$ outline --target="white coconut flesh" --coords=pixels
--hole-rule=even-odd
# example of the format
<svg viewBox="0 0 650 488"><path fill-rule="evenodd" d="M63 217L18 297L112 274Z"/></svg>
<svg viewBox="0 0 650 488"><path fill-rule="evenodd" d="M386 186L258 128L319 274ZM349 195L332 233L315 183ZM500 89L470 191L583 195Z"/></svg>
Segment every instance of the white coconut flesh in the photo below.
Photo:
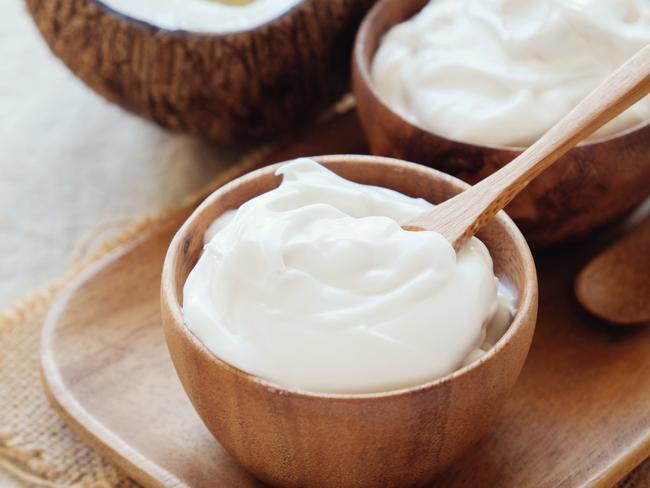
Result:
<svg viewBox="0 0 650 488"><path fill-rule="evenodd" d="M206 33L226 33L249 30L260 26L280 16L304 0L98 0L103 4L115 11L132 18L166 30L179 30Z"/></svg>

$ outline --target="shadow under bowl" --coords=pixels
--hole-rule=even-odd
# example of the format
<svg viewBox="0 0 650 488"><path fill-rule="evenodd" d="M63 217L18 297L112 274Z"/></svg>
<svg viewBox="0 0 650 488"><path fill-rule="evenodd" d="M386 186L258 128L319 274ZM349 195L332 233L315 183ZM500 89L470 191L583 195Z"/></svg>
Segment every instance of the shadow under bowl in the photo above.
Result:
<svg viewBox="0 0 650 488"><path fill-rule="evenodd" d="M274 174L278 164L245 175L217 190L198 207L174 237L164 263L161 288L162 315L168 347L184 388L206 426L229 453L257 477L271 484L293 487L391 487L421 485L442 471L485 434L522 369L532 338L537 314L537 284L534 263L525 240L511 220L502 212L485 226L479 235L492 254L496 274L517 292L516 312L509 329L494 347L479 360L441 379L409 388L381 393L350 395L309 393L275 384L237 369L216 357L183 325L182 294L186 278L195 265L203 247L204 234L209 224L226 210L237 208L245 202L278 186L282 179ZM382 186L436 203L440 202L465 189L467 185L455 178L420 165L381 157L338 155L314 158L344 178L361 183Z"/></svg>
<svg viewBox="0 0 650 488"><path fill-rule="evenodd" d="M584 143L573 149L529 185L506 209L531 244L537 246L553 244L581 237L606 224L621 219L629 213L650 194L650 121L612 136ZM476 145L445 138L414 125L396 113L381 100L374 87L371 76L371 64L382 37L391 27L412 17L427 4L430 0L380 0L365 17L358 32L353 52L353 82L360 122L373 154L393 157L420 163L458 177L472 184L476 183L505 165L521 153L522 148L495 147Z"/></svg>

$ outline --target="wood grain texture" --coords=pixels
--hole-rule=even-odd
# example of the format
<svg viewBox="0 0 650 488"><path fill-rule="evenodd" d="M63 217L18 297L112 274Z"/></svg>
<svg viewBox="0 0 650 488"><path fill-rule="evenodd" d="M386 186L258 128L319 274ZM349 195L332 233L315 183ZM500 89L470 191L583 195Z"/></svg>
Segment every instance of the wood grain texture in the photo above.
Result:
<svg viewBox="0 0 650 488"><path fill-rule="evenodd" d="M169 128L205 136L224 142L238 141L284 133L301 127L347 90L351 45L357 25L374 0L305 0L279 18L253 30L223 35L190 33L182 31L167 31L118 14L96 0L26 0L27 6L36 24L52 50L71 70L99 94L127 109Z"/></svg>
<svg viewBox="0 0 650 488"><path fill-rule="evenodd" d="M526 188L506 209L532 245L546 245L583 236L595 229L623 217L642 201L650 192L650 123L629 129L618 135L583 144L573 149ZM418 162L447 172L474 184L492 174L521 154L521 149L479 146L451 140L423 130L407 122L386 106L379 98L372 85L369 67L382 34L392 26L411 17L426 4L427 0L380 0L366 17L359 30L354 49L353 74L354 88L361 123L373 153Z"/></svg>
<svg viewBox="0 0 650 488"><path fill-rule="evenodd" d="M276 165L246 175L217 190L200 205L175 236L170 246L163 270L161 290L163 324L172 359L185 390L206 426L230 454L257 477L271 484L285 487L348 488L421 486L452 463L486 432L521 370L532 338L537 310L537 285L533 261L524 239L511 221L502 213L483 228L480 237L490 250L497 274L516 291L517 311L505 336L480 360L439 380L394 392L357 395L307 393L283 387L242 372L215 357L184 325L181 310L182 289L204 246L203 236L210 223L226 210L237 208L255 196L277 187L281 180L275 173ZM339 155L315 158L346 179L389 188L436 203L446 199L468 187L459 180L417 164L372 156Z"/></svg>
<svg viewBox="0 0 650 488"><path fill-rule="evenodd" d="M69 285L50 313L43 335L43 368L45 385L52 401L67 423L105 456L115 462L145 486L163 488L253 487L262 485L245 472L213 438L192 407L173 369L162 331L159 302L160 273L168 243L191 209L186 210L140 239L112 254ZM650 328L610 329L580 309L572 297L573 277L583 264L602 249L597 241L590 245L537 254L540 286L540 310L534 339L524 370L486 437L429 486L449 488L491 486L507 488L536 487L609 487L650 454L650 420L647 413L650 394Z"/></svg>
<svg viewBox="0 0 650 488"><path fill-rule="evenodd" d="M583 306L593 314L605 320L622 324L633 324L650 323L650 216L636 228L596 257L581 270L576 281L576 295Z"/></svg>
<svg viewBox="0 0 650 488"><path fill-rule="evenodd" d="M436 231L446 237L457 249L509 203L535 179L578 143L630 107L650 92L650 45L642 49L628 60L542 136L515 159L471 188L407 222L403 228L419 228Z"/></svg>

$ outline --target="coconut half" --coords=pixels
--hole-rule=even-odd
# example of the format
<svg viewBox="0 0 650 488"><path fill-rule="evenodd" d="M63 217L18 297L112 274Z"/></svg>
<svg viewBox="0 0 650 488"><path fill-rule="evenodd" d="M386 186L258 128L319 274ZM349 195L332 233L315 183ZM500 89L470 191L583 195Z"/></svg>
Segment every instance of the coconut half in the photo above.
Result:
<svg viewBox="0 0 650 488"><path fill-rule="evenodd" d="M281 11L278 16L249 29L222 33L211 33L169 29L159 26L159 19L137 19L111 8L98 0L25 0L36 24L52 50L75 74L101 95L127 109L169 128L205 136L223 142L231 142L262 138L289 132L307 123L348 89L351 46L358 24L375 0L299 0Z"/></svg>

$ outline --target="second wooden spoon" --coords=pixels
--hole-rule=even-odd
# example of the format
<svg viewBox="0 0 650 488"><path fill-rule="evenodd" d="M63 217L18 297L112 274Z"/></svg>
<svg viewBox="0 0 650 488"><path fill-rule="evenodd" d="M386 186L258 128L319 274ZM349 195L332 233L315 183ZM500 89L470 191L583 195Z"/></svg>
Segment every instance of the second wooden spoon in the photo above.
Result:
<svg viewBox="0 0 650 488"><path fill-rule="evenodd" d="M576 280L576 295L581 304L593 314L607 321L620 324L638 324L650 322L650 215L632 231L592 260L580 272Z"/></svg>
<svg viewBox="0 0 650 488"><path fill-rule="evenodd" d="M624 64L546 133L513 161L469 189L402 225L405 230L430 230L438 232L444 236L458 249L466 239L473 235L490 219L503 208L536 177L581 141L642 98L650 92L650 45L642 49Z"/></svg>

